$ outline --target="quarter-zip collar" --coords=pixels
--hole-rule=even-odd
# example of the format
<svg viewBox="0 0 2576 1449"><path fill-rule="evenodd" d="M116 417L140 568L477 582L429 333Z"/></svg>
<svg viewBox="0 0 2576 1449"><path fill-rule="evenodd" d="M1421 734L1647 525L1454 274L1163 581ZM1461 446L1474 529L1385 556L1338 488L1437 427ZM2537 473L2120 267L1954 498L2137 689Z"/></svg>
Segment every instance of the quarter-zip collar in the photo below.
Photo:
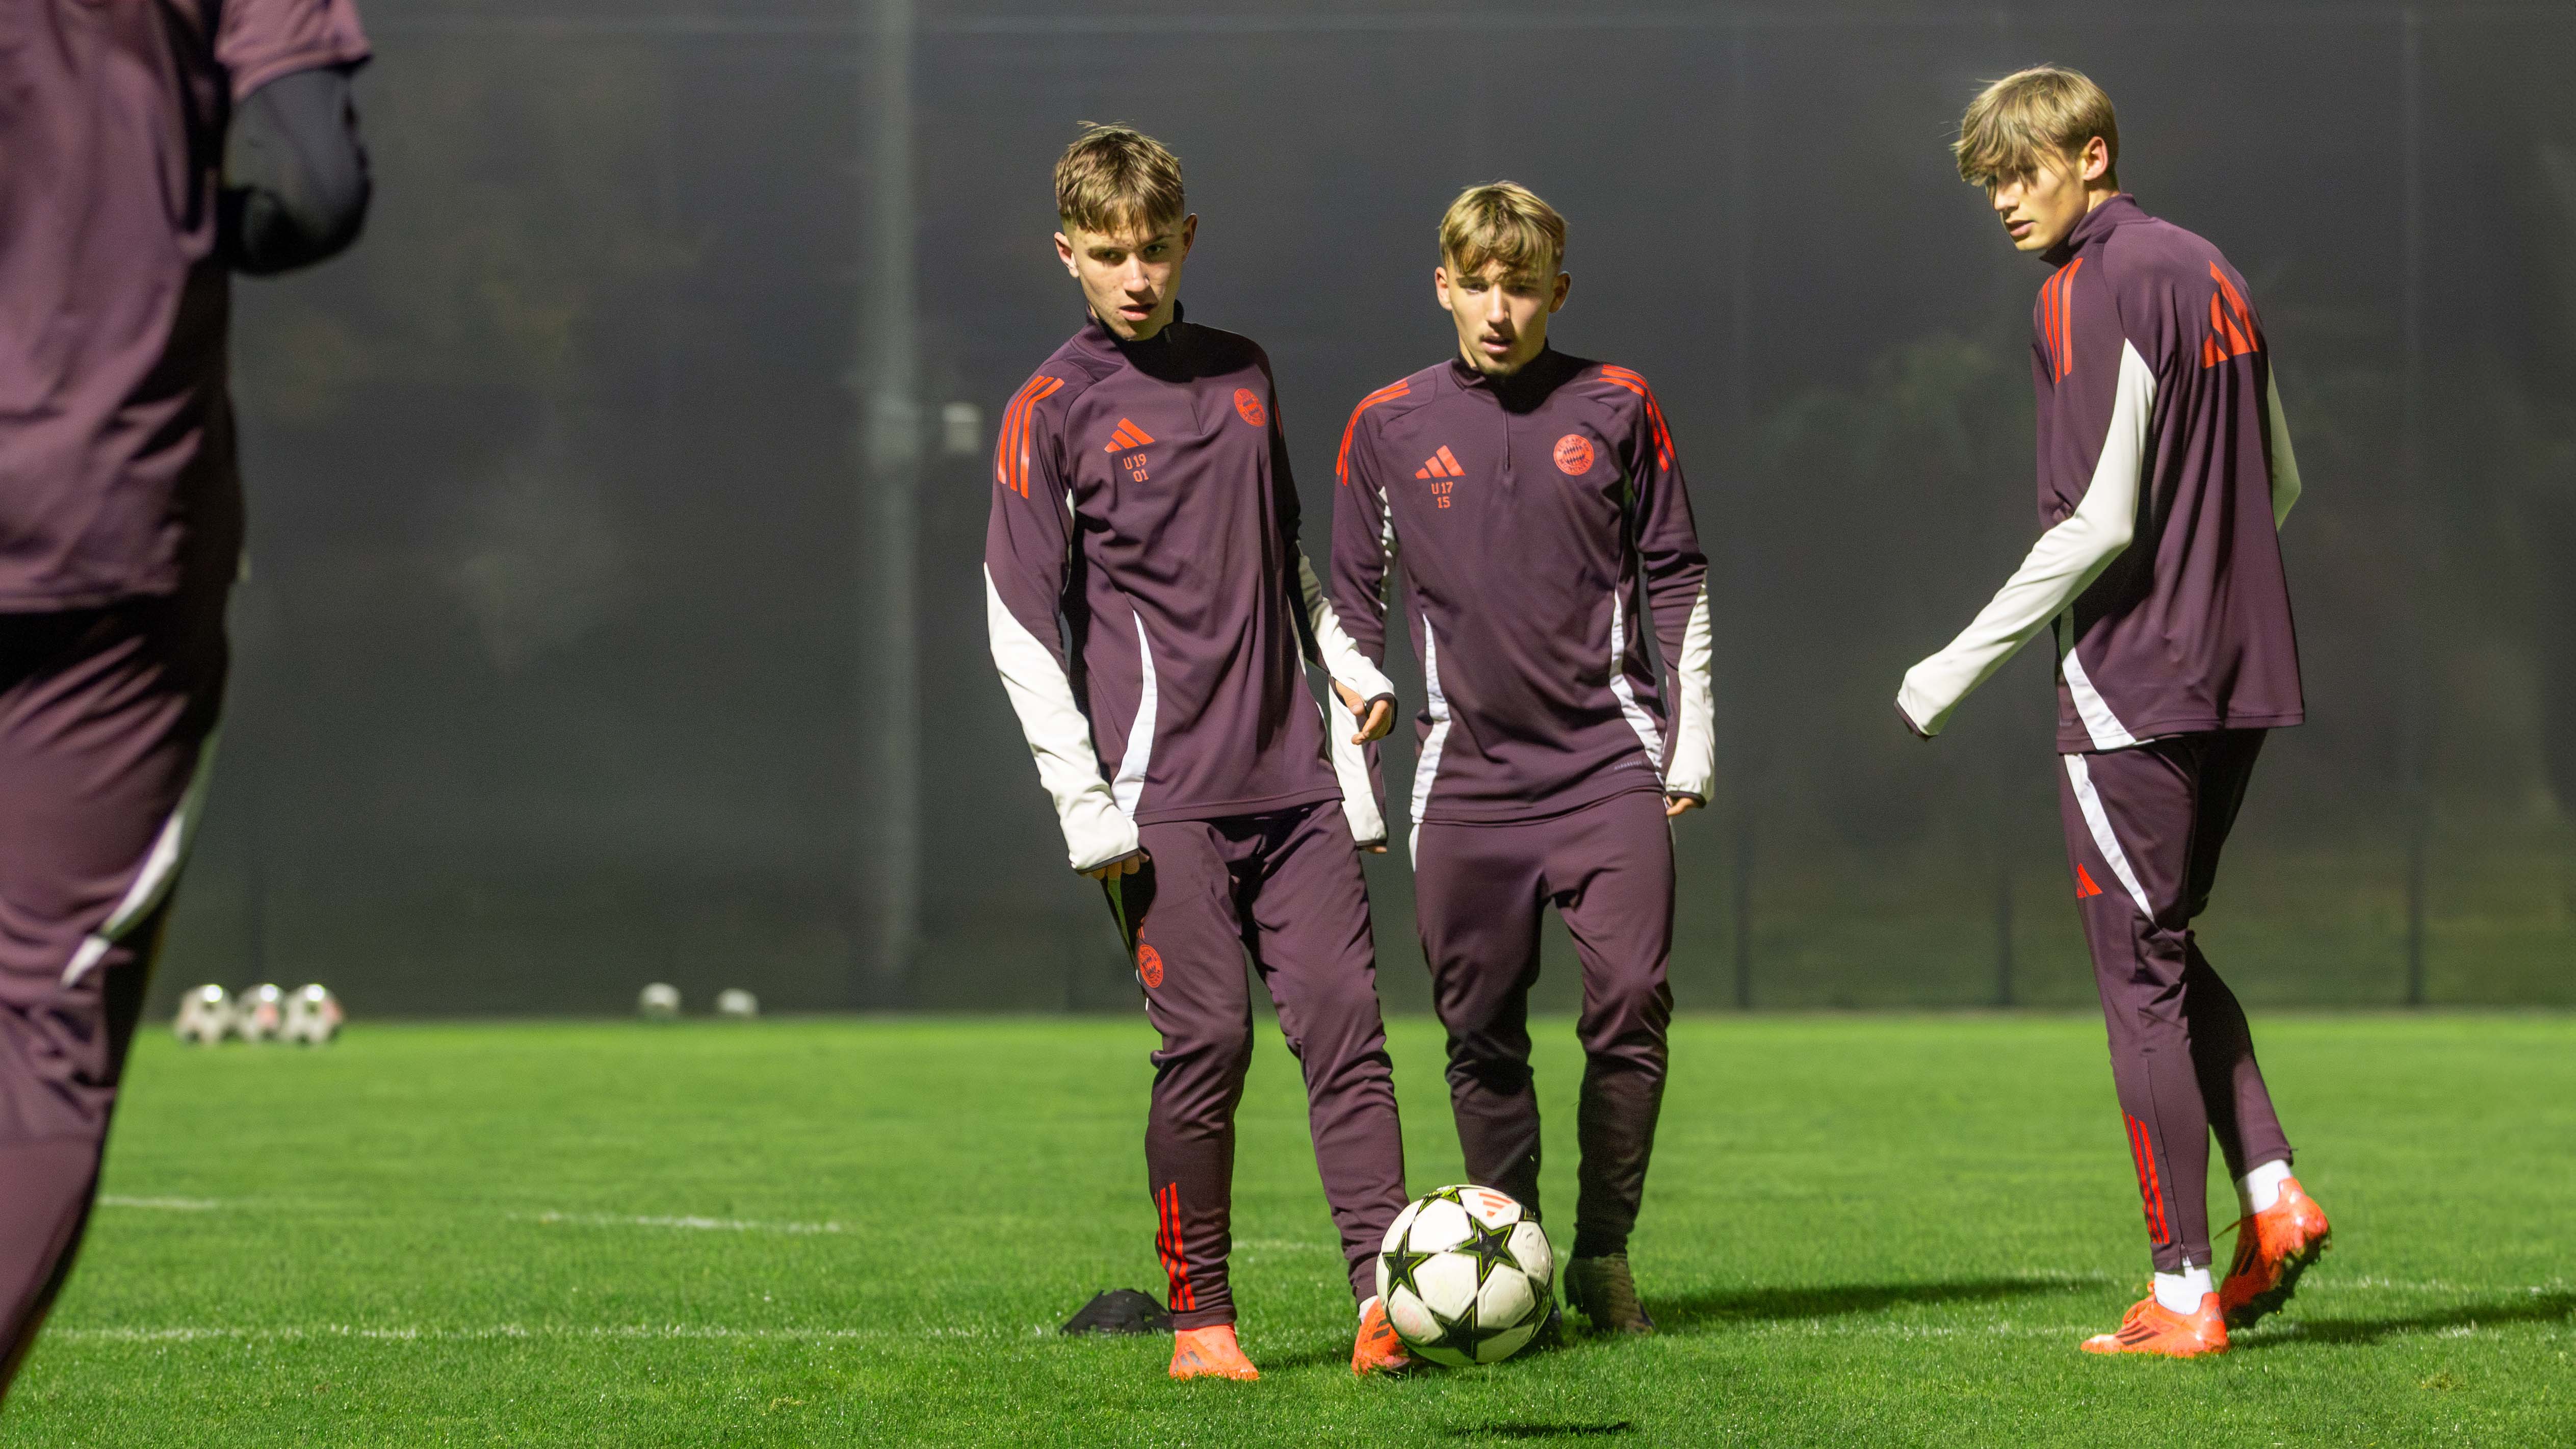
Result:
<svg viewBox="0 0 2576 1449"><path fill-rule="evenodd" d="M1512 475L1513 419L1534 413L1577 368L1570 359L1550 344L1524 366L1511 374L1500 376L1489 375L1453 355L1449 365L1451 381L1463 393L1484 395L1495 403L1501 437L1500 456L1502 479L1508 488Z"/></svg>
<svg viewBox="0 0 2576 1449"><path fill-rule="evenodd" d="M1167 362L1175 356L1176 334L1184 323L1184 307L1176 302L1171 320L1151 338L1143 341L1131 341L1121 338L1087 306L1084 310L1084 321L1073 340L1085 351L1103 360L1136 366L1152 374L1167 370Z"/></svg>
<svg viewBox="0 0 2576 1449"><path fill-rule="evenodd" d="M1489 394L1508 411L1521 414L1532 410L1562 383L1569 373L1567 356L1555 349L1551 343L1516 372L1501 376L1488 375L1455 355L1448 361L1452 380L1462 391L1479 390Z"/></svg>
<svg viewBox="0 0 2576 1449"><path fill-rule="evenodd" d="M2115 195L2089 211L2054 248L2043 254L2043 260L2053 267L2061 267L2084 246L2101 237L2115 227L2132 222L2146 220L2147 216L2131 194L2123 192Z"/></svg>

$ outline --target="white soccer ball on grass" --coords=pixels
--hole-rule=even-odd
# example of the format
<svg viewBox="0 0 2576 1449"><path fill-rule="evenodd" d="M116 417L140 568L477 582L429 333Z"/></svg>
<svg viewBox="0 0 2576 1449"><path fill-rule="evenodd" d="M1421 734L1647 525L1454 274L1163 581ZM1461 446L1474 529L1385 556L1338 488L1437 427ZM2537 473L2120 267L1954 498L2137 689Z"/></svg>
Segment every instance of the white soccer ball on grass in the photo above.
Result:
<svg viewBox="0 0 2576 1449"><path fill-rule="evenodd" d="M181 1041L201 1045L219 1044L233 1031L235 1014L229 993L218 985L208 984L192 990L183 997L173 1024L174 1032Z"/></svg>
<svg viewBox="0 0 2576 1449"><path fill-rule="evenodd" d="M731 988L720 992L715 1001L715 1008L719 1016L735 1019L751 1019L758 1017L759 1009L757 999L751 991L739 988Z"/></svg>
<svg viewBox="0 0 2576 1449"><path fill-rule="evenodd" d="M638 999L638 1013L648 1020L665 1021L677 1019L681 1010L681 998L677 987L664 983L652 983L643 988Z"/></svg>
<svg viewBox="0 0 2576 1449"><path fill-rule="evenodd" d="M1435 1362L1455 1367L1497 1363L1523 1348L1545 1323L1553 1302L1553 1252L1542 1230L1513 1197L1489 1188L1450 1185L1408 1204L1388 1231L1376 1267L1377 1289L1394 1330L1409 1350Z"/></svg>
<svg viewBox="0 0 2576 1449"><path fill-rule="evenodd" d="M267 1042L277 1038L284 1024L285 994L277 985L264 983L247 990L235 1005L234 1032L247 1042Z"/></svg>
<svg viewBox="0 0 2576 1449"><path fill-rule="evenodd" d="M283 1041L318 1046L334 1041L345 1021L345 1012L333 993L319 984L309 984L288 997L280 1036Z"/></svg>

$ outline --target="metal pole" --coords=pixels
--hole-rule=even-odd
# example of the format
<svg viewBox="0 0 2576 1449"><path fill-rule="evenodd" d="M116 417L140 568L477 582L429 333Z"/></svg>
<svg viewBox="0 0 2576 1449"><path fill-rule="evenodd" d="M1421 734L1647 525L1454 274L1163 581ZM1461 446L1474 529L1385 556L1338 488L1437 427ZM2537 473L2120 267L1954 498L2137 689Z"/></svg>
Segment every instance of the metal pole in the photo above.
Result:
<svg viewBox="0 0 2576 1449"><path fill-rule="evenodd" d="M2401 687L2404 691L2401 731L2401 784L2406 825L2406 1003L2414 1007L2426 1001L2426 881L2430 810L2426 777L2429 734L2427 635L2431 566L2427 510L2422 488L2423 292L2421 20L2410 6L2401 21L2402 343L2404 353L2401 416L2400 483L2411 522L2408 604L2401 645Z"/></svg>
<svg viewBox="0 0 2576 1449"><path fill-rule="evenodd" d="M863 417L862 535L867 568L860 636L864 647L860 709L873 778L864 782L860 896L872 906L874 930L863 946L864 976L855 984L857 1005L900 1005L918 936L919 749L916 563L922 422L917 371L912 67L915 20L913 0L875 0L869 186L871 265L857 315Z"/></svg>
<svg viewBox="0 0 2576 1449"><path fill-rule="evenodd" d="M1728 494L1738 505L1735 517L1725 520L1734 609L1731 689L1736 725L1733 742L1734 808L1731 872L1731 913L1735 1000L1739 1010L1753 1007L1753 875L1757 774L1753 758L1758 721L1750 673L1752 632L1745 624L1741 603L1751 597L1750 581L1755 558L1741 512L1755 491L1744 473L1751 458L1749 228L1745 181L1747 153L1744 137L1749 120L1749 30L1741 15L1734 26L1728 135L1729 203L1728 225L1731 233L1729 415L1730 450L1738 465Z"/></svg>
<svg viewBox="0 0 2576 1449"><path fill-rule="evenodd" d="M1997 808L1991 836L1994 859L1994 897L1997 975L1995 1005L2008 1008L2015 1004L2014 907L2011 855L2008 842L2009 826L2005 818L2007 811ZM1997 790L1997 799L2008 801L2011 797L2008 791Z"/></svg>

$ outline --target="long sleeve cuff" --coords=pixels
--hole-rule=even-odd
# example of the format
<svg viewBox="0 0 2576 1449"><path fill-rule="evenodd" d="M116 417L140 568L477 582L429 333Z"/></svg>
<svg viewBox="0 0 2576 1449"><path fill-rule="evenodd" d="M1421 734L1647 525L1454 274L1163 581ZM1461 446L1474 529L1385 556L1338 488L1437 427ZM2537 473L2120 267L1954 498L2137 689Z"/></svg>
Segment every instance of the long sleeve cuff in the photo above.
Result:
<svg viewBox="0 0 2576 1449"><path fill-rule="evenodd" d="M1713 634L1707 590L1703 584L1694 599L1685 628L1677 666L1678 702L1674 743L1664 779L1667 795L1693 795L1705 804L1712 798L1714 771Z"/></svg>
<svg viewBox="0 0 2576 1449"><path fill-rule="evenodd" d="M1095 869L1138 850L1139 834L1133 819L1117 804L1091 745L1089 724L1078 708L1062 667L1004 602L986 570L989 640L996 668L1021 724L1040 776L1057 813L1067 847L1069 865L1077 871Z"/></svg>
<svg viewBox="0 0 2576 1449"><path fill-rule="evenodd" d="M1365 700L1397 698L1392 681L1363 655L1342 625L1302 548L1297 556L1301 597L1324 667L1331 678Z"/></svg>

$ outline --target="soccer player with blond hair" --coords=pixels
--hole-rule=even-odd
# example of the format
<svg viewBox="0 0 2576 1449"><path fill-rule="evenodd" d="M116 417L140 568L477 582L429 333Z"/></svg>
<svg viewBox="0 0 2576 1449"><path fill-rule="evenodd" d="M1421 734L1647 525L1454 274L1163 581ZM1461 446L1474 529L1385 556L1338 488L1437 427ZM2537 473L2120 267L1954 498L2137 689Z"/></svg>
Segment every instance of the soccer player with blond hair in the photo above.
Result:
<svg viewBox="0 0 2576 1449"><path fill-rule="evenodd" d="M1526 1018L1544 909L1553 904L1576 940L1585 1000L1577 1028L1587 1059L1578 1113L1579 1185L1566 1295L1598 1332L1652 1332L1627 1262L1666 1078L1675 875L1669 818L1706 803L1714 770L1706 571L1673 439L1653 390L1636 371L1555 351L1547 329L1569 294L1563 217L1525 187L1500 181L1461 193L1440 223L1433 293L1454 327L1450 358L1371 393L1350 417L1339 456L1333 561L1334 601L1363 654L1383 663L1389 570L1400 552L1410 592L1405 621L1426 677L1411 835L1419 929L1448 1043L1448 1078L1468 1176L1539 1210L1540 1133Z"/></svg>
<svg viewBox="0 0 2576 1449"><path fill-rule="evenodd" d="M1176 1337L1172 1377L1257 1378L1239 1342L1227 1270L1235 1115L1254 1043L1246 950L1305 1074L1316 1157L1360 1309L1353 1372L1395 1371L1409 1364L1374 1293L1376 1249L1406 1201L1399 1123L1374 976L1372 931L1359 852L1385 838L1359 748L1391 727L1394 689L1345 635L1299 543L1299 508L1268 357L1247 338L1185 321L1177 294L1197 229L1172 152L1129 127L1089 126L1056 166L1056 253L1087 305L1082 325L1022 386L1003 415L985 559L991 653L1062 825L1069 866L1104 883L1160 1035L1144 1149ZM1332 725L1306 681L1307 664L1323 665L1356 725Z"/></svg>
<svg viewBox="0 0 2576 1449"><path fill-rule="evenodd" d="M2267 340L2244 279L2208 241L2147 213L2117 183L2119 141L2112 102L2088 77L2043 66L1995 81L1967 107L1954 153L1963 179L1984 188L2013 245L2052 267L2033 311L2040 538L2002 589L1954 641L1907 672L1896 702L1906 725L1925 739L1940 733L1964 698L2043 628L2055 632L2062 815L2080 914L2095 963L2117 1090L2153 1250L2154 1287L2114 1331L2084 1341L2086 1351L2188 1357L2226 1349L2229 1334L2280 1308L2330 1240L2325 1214L2301 1188L2238 1001L2204 956L2194 933L2267 730L2303 721L2298 656L2278 532L2301 488ZM2213 1132L2236 1184L2243 1216L2230 1272L2213 1285L2205 1187Z"/></svg>

